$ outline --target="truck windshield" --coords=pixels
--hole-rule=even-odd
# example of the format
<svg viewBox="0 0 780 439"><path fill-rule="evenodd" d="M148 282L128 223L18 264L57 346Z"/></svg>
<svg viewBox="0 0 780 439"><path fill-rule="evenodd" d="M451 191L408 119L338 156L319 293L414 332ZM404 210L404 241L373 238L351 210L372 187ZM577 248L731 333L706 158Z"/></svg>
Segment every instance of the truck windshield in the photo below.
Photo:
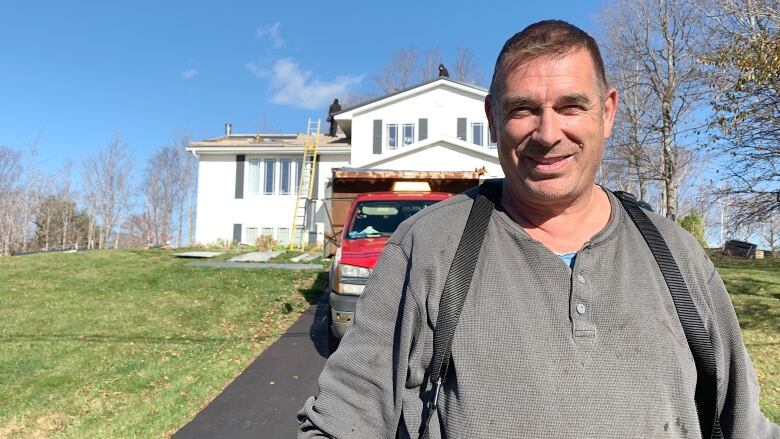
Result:
<svg viewBox="0 0 780 439"><path fill-rule="evenodd" d="M387 237L394 232L400 223L426 207L435 203L440 200L385 200L383 201L367 201L358 203L355 212L355 217L347 234L348 239Z"/></svg>

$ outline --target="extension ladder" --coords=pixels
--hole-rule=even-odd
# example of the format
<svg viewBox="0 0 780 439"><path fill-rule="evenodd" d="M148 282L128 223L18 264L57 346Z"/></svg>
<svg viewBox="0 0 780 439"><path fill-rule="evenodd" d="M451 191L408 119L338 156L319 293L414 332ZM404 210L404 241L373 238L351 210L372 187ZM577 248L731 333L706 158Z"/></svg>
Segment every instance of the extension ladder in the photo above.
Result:
<svg viewBox="0 0 780 439"><path fill-rule="evenodd" d="M289 249L297 248L303 248L305 243L304 236L307 214L313 201L312 198L316 168L317 154L318 151L321 123L320 119L314 120L308 118L307 128L303 152L303 156L299 170L299 178L296 195L296 200L293 217L292 226L290 230L291 237L289 245Z"/></svg>

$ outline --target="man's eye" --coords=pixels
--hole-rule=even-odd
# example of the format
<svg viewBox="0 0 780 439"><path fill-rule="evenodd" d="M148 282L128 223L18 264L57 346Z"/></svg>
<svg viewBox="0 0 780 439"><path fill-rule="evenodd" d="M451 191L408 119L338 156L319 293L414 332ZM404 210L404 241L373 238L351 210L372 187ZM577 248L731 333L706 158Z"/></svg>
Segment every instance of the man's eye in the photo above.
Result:
<svg viewBox="0 0 780 439"><path fill-rule="evenodd" d="M519 107L512 110L511 110L510 114L514 117L521 117L531 115L532 113L531 109L527 107Z"/></svg>
<svg viewBox="0 0 780 439"><path fill-rule="evenodd" d="M585 109L585 108L579 105L568 105L561 107L561 109L560 110L562 114L576 114L586 110Z"/></svg>

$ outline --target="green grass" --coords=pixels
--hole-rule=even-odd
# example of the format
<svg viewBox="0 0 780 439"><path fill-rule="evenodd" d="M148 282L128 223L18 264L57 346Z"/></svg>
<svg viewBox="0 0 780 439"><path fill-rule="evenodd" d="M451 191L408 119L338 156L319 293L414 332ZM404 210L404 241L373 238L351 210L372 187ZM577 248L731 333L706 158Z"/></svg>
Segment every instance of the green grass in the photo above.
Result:
<svg viewBox="0 0 780 439"><path fill-rule="evenodd" d="M275 340L321 292L326 280L325 272L273 270L237 270L185 266L189 260L172 258L167 250L122 250L0 258L0 438L55 437L165 437L176 431ZM764 413L775 422L780 422L780 259L751 261L713 257L731 295L762 388L761 403Z"/></svg>
<svg viewBox="0 0 780 439"><path fill-rule="evenodd" d="M780 423L780 258L757 260L743 260L712 255L713 260L730 294L741 326L743 337L761 386L760 401L763 413L775 423Z"/></svg>
<svg viewBox="0 0 780 439"><path fill-rule="evenodd" d="M166 437L184 424L271 343L276 339L321 292L326 280L323 271L239 270L185 266L187 260L172 258L169 250L122 250L0 258L0 437Z"/></svg>

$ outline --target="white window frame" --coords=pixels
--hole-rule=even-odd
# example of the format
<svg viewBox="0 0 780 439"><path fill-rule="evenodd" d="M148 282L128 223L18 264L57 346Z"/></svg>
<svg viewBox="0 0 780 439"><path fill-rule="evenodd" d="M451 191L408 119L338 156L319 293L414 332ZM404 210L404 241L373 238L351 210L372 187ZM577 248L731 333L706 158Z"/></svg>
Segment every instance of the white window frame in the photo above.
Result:
<svg viewBox="0 0 780 439"><path fill-rule="evenodd" d="M278 172L276 171L278 159L263 159L263 175L262 182L263 188L262 195L273 195L277 194L278 187L277 180L277 176ZM268 181L268 176L269 164L271 165L270 168L272 172L270 183L271 183L271 187L269 192L267 185Z"/></svg>
<svg viewBox="0 0 780 439"><path fill-rule="evenodd" d="M484 137L485 131L483 122L472 122L471 125L470 135L472 144L480 146L485 146ZM479 127L480 134L479 139L475 139L475 129Z"/></svg>
<svg viewBox="0 0 780 439"><path fill-rule="evenodd" d="M401 145L406 146L415 143L415 123L406 123L402 125L402 140ZM407 127L411 129L411 135L407 137L406 135L406 131ZM407 138L410 140L407 143Z"/></svg>
<svg viewBox="0 0 780 439"><path fill-rule="evenodd" d="M387 150L394 150L398 149L399 145L399 135L398 124L387 124ZM395 136L393 137L390 136L390 132L391 128L395 130ZM396 144L391 144L391 138L394 138Z"/></svg>
<svg viewBox="0 0 780 439"><path fill-rule="evenodd" d="M250 245L254 245L256 242L258 237L259 237L258 233L260 229L259 227L253 226L246 226L244 232L243 242ZM250 230L254 230L255 235L255 239L250 241L249 238Z"/></svg>
<svg viewBox="0 0 780 439"><path fill-rule="evenodd" d="M252 196L258 196L262 193L261 189L262 185L262 168L261 164L262 160L258 158L254 159L249 159L249 170L247 182L247 192Z"/></svg>
<svg viewBox="0 0 780 439"><path fill-rule="evenodd" d="M294 193L294 190L292 189L293 183L293 160L288 158L278 159L279 165L279 189L278 191L279 195L290 195ZM284 187L285 182L284 175L284 168L287 167L287 177L286 179L287 189L285 192Z"/></svg>

